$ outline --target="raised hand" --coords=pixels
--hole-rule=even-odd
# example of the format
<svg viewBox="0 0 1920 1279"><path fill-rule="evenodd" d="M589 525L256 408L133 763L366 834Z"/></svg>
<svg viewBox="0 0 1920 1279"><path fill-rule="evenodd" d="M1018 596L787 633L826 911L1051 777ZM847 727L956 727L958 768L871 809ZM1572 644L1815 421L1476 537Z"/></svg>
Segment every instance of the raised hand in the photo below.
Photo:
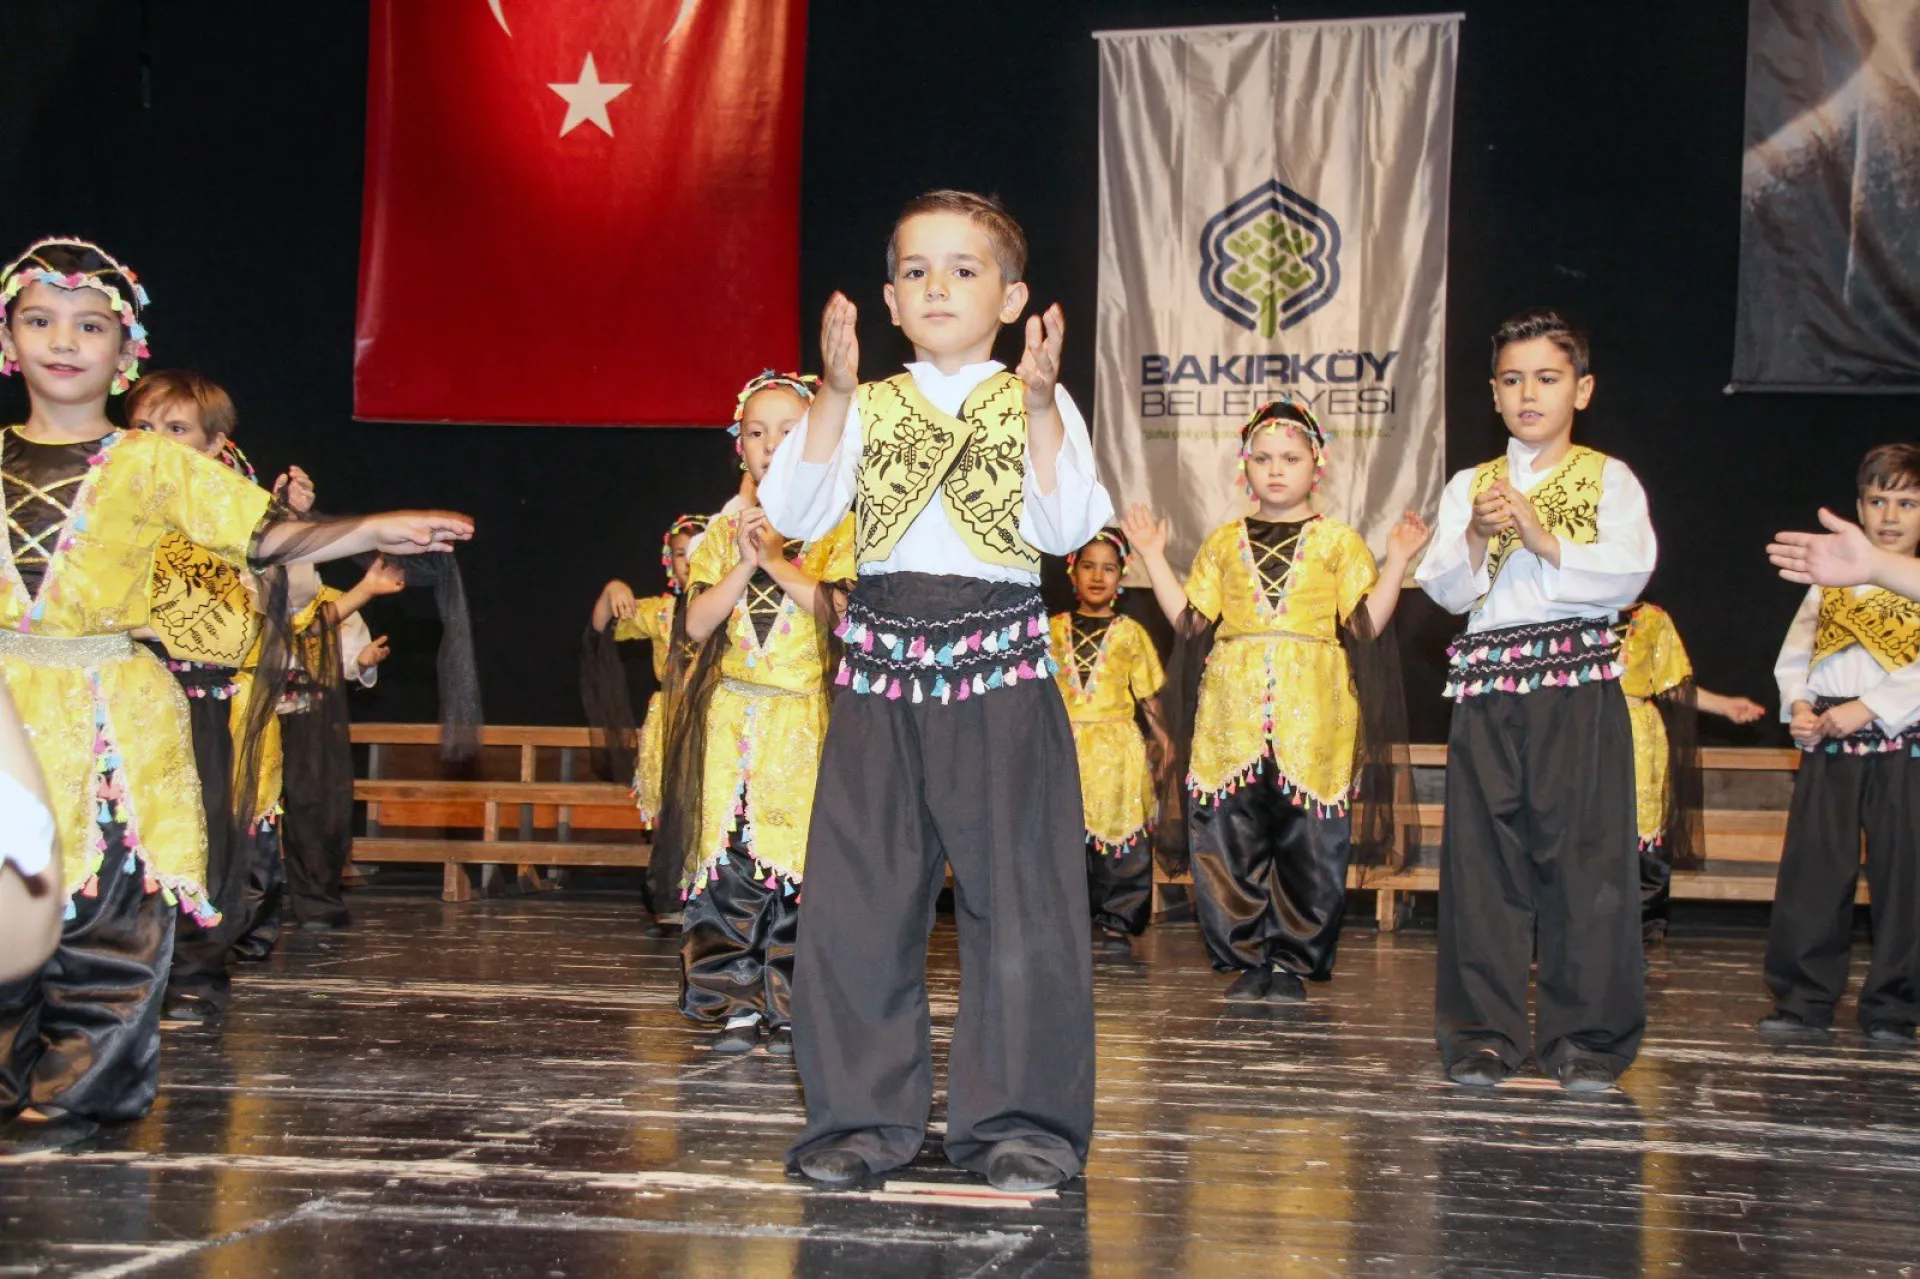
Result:
<svg viewBox="0 0 1920 1279"><path fill-rule="evenodd" d="M406 588L406 576L403 569L382 556L376 558L363 575L361 586L369 595L378 596L396 593Z"/></svg>
<svg viewBox="0 0 1920 1279"><path fill-rule="evenodd" d="M1053 408L1064 344L1065 324L1062 308L1057 303L1047 308L1043 316L1029 317L1025 327L1025 345L1021 359L1015 371L1025 387L1024 406L1029 415L1045 412Z"/></svg>
<svg viewBox="0 0 1920 1279"><path fill-rule="evenodd" d="M1152 510L1144 504L1136 503L1129 506L1122 515L1121 527L1134 548L1144 554L1164 554L1168 536L1168 521L1163 518L1156 518Z"/></svg>
<svg viewBox="0 0 1920 1279"><path fill-rule="evenodd" d="M1866 584L1870 579L1878 551L1859 527L1822 507L1818 514L1820 523L1830 531L1824 534L1781 531L1767 548L1770 561L1779 569L1781 578L1800 584L1845 587Z"/></svg>
<svg viewBox="0 0 1920 1279"><path fill-rule="evenodd" d="M275 480L272 492L283 501L288 508L296 514L303 515L311 511L315 501L315 490L312 480L302 468L294 466Z"/></svg>
<svg viewBox="0 0 1920 1279"><path fill-rule="evenodd" d="M1402 564L1410 563L1413 557L1425 546L1431 535L1430 528L1418 513L1409 509L1387 534L1387 559Z"/></svg>
<svg viewBox="0 0 1920 1279"><path fill-rule="evenodd" d="M828 389L841 394L851 394L857 389L859 351L856 327L857 308L843 293L835 292L829 300L823 314L821 333L822 378Z"/></svg>
<svg viewBox="0 0 1920 1279"><path fill-rule="evenodd" d="M636 598L630 586L621 580L615 579L609 581L602 592L602 599L607 608L609 616L616 620L628 620L633 617L636 607Z"/></svg>

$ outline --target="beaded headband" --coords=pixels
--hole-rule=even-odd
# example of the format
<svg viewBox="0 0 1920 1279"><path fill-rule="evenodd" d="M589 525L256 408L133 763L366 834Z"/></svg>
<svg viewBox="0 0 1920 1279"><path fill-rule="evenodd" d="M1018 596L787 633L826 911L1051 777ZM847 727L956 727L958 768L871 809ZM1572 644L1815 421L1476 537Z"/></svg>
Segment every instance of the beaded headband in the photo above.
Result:
<svg viewBox="0 0 1920 1279"><path fill-rule="evenodd" d="M70 291L91 287L105 295L127 331L127 341L134 343L134 359L126 369L117 371L110 388L111 394L123 394L139 375L139 360L148 358L147 331L138 317L150 299L132 270L90 241L67 237L49 237L36 242L0 272L0 307L7 305L29 285L37 282ZM41 255L42 250L58 247L92 253L105 260L108 265L98 271L65 273L54 270ZM13 359L0 359L0 374L11 374L19 367ZM119 286L107 277L117 276L132 292L131 299L123 295Z"/></svg>
<svg viewBox="0 0 1920 1279"><path fill-rule="evenodd" d="M808 374L783 373L768 367L748 381L738 395L729 434L738 437L747 404L753 396L770 387L781 387L792 391L805 402L810 402L817 393L821 383L819 377Z"/></svg>
<svg viewBox="0 0 1920 1279"><path fill-rule="evenodd" d="M1131 544L1123 531L1117 528L1107 527L1100 530L1080 549L1067 555L1066 560L1067 567L1071 570L1077 561L1080 553L1095 542L1104 542L1114 548L1118 557L1122 574L1130 567L1133 551Z"/></svg>
<svg viewBox="0 0 1920 1279"><path fill-rule="evenodd" d="M675 537L685 534L699 534L705 532L709 524L709 517L701 514L683 514L675 519L664 536L661 547L661 564L665 571L670 592L676 596L680 594L682 589L673 571L672 554L672 542Z"/></svg>
<svg viewBox="0 0 1920 1279"><path fill-rule="evenodd" d="M1251 497L1251 483L1245 477L1245 464L1251 459L1251 440L1264 429L1286 429L1299 434L1309 445L1315 462L1314 485L1316 489L1325 472L1326 434L1308 400L1294 393L1288 392L1259 408L1241 428L1238 458L1241 464L1241 487Z"/></svg>

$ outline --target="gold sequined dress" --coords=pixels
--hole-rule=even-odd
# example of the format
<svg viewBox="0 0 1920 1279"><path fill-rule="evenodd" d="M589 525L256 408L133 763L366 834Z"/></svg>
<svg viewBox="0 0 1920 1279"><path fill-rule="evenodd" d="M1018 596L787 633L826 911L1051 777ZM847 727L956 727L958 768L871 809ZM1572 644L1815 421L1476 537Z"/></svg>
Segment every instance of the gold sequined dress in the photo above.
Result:
<svg viewBox="0 0 1920 1279"><path fill-rule="evenodd" d="M828 636L811 612L794 604L767 573L756 572L725 624L723 647L705 718L699 833L688 853L683 889L690 898L700 893L728 851L729 835L738 829L752 856L754 878L796 886L802 878L819 761L828 715ZM810 545L787 544L803 572L817 581L851 581L856 574L852 517ZM690 592L714 586L738 565L737 514L714 519L690 563Z"/></svg>
<svg viewBox="0 0 1920 1279"><path fill-rule="evenodd" d="M1338 631L1360 605L1378 578L1374 557L1354 529L1322 516L1295 524L1248 518L1216 528L1197 553L1185 588L1190 607L1218 625L1199 691L1187 781L1189 792L1203 804L1246 783L1264 759L1271 759L1283 790L1296 805L1342 812L1350 799L1360 715L1347 656Z"/></svg>
<svg viewBox="0 0 1920 1279"><path fill-rule="evenodd" d="M672 593L637 599L633 615L614 624L613 637L618 642L643 641L651 643L651 662L658 687L649 699L646 714L640 732L633 793L642 822L652 825L660 811L665 720L663 691L666 681L677 599Z"/></svg>
<svg viewBox="0 0 1920 1279"><path fill-rule="evenodd" d="M1155 815L1154 785L1143 737L1135 719L1137 703L1160 692L1165 676L1151 638L1141 624L1125 616L1091 617L1070 611L1050 618L1051 643L1058 668L1056 676L1070 721L1079 766L1084 817L1088 839L1107 855L1118 856L1149 836Z"/></svg>
<svg viewBox="0 0 1920 1279"><path fill-rule="evenodd" d="M1621 689L1626 698L1632 728L1637 828L1643 849L1662 843L1668 823L1669 740L1657 698L1682 686L1693 677L1689 658L1670 616L1657 606L1641 603L1633 610L1621 646Z"/></svg>
<svg viewBox="0 0 1920 1279"><path fill-rule="evenodd" d="M30 442L15 428L7 431L0 468L8 526L0 562L0 671L32 739L61 837L66 891L88 895L106 856L123 856L143 867L147 885L204 923L215 919L204 889L206 831L187 728L187 706L178 684L156 657L131 641L129 632L149 621L149 592L156 546L175 532L229 563L243 567L269 508L270 495L218 462L155 435L118 431L90 444L53 445ZM116 821L124 827L124 847L107 848L104 831Z"/></svg>

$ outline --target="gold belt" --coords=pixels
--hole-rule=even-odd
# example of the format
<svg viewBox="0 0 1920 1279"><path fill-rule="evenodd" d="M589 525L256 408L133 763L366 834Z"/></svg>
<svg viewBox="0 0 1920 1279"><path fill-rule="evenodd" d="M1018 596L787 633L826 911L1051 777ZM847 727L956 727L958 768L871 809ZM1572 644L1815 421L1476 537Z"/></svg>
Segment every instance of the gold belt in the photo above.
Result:
<svg viewBox="0 0 1920 1279"><path fill-rule="evenodd" d="M1243 633L1228 636L1216 637L1216 643L1257 640L1281 639L1307 643L1333 645L1340 643L1337 639L1316 637L1293 632L1271 631Z"/></svg>
<svg viewBox="0 0 1920 1279"><path fill-rule="evenodd" d="M25 633L0 627L0 657L17 660L39 667L84 668L130 659L136 651L130 632L70 637Z"/></svg>
<svg viewBox="0 0 1920 1279"><path fill-rule="evenodd" d="M824 684L802 690L786 689L737 679L733 677L723 677L720 683L721 688L736 695L749 698L794 697L815 696L824 690Z"/></svg>

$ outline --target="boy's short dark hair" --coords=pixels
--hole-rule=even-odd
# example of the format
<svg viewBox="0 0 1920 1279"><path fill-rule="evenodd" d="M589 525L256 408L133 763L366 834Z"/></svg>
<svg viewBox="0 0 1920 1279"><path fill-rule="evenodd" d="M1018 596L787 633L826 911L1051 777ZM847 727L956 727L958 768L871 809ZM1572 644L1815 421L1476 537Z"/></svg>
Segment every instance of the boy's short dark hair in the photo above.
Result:
<svg viewBox="0 0 1920 1279"><path fill-rule="evenodd" d="M1857 488L1859 496L1864 497L1870 486L1889 491L1920 487L1920 445L1905 443L1879 445L1867 452L1857 473Z"/></svg>
<svg viewBox="0 0 1920 1279"><path fill-rule="evenodd" d="M145 406L192 402L198 407L202 426L209 436L224 435L233 439L237 426L237 412L229 395L221 386L199 373L184 368L151 372L134 382L126 403L127 420L131 425Z"/></svg>
<svg viewBox="0 0 1920 1279"><path fill-rule="evenodd" d="M1500 353L1509 345L1541 338L1547 339L1567 356L1579 378L1590 374L1590 351L1588 338L1585 332L1552 308L1533 308L1510 317L1497 328L1492 339L1492 370L1497 376Z"/></svg>
<svg viewBox="0 0 1920 1279"><path fill-rule="evenodd" d="M896 240L899 227L912 217L941 212L962 214L981 227L988 237L995 259L1003 274L1003 283L1011 284L1022 280L1027 261L1028 249L1024 232L997 197L949 189L926 192L910 201L898 217L889 235L886 253L887 280L894 280L897 268Z"/></svg>

